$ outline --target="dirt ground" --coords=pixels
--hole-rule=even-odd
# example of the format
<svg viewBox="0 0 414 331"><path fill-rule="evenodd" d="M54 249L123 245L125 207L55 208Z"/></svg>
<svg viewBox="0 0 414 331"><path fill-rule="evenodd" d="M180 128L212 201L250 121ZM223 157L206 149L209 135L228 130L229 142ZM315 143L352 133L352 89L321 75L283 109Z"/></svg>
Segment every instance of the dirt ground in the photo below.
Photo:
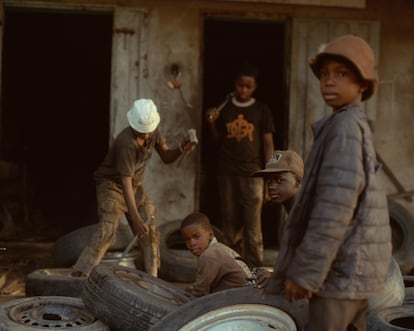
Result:
<svg viewBox="0 0 414 331"><path fill-rule="evenodd" d="M53 236L49 237L42 237L34 235L24 234L21 233L17 235L0 238L0 303L18 298L25 297L25 285L26 275L38 269L52 268L52 258L55 239ZM183 289L190 284L184 283L171 283L174 285Z"/></svg>
<svg viewBox="0 0 414 331"><path fill-rule="evenodd" d="M0 240L0 300L3 301L13 297L25 297L25 281L26 275L38 269L51 267L52 259L52 254L54 242L33 237L10 238L9 240Z"/></svg>

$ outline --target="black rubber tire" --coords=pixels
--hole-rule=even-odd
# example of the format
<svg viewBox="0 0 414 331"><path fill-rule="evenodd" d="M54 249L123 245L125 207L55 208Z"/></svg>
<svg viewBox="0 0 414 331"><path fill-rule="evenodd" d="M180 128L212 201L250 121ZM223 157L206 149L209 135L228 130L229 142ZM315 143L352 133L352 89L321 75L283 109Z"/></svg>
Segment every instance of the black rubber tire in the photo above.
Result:
<svg viewBox="0 0 414 331"><path fill-rule="evenodd" d="M71 267L76 261L76 260L89 240L91 234L95 232L97 228L97 224L92 224L75 230L61 237L55 242L52 259L53 259L52 266L58 268L63 267L61 268ZM118 228L116 235L116 239L113 245L107 251L123 251L131 241L133 238L132 232L128 224L121 223Z"/></svg>
<svg viewBox="0 0 414 331"><path fill-rule="evenodd" d="M58 296L75 297L80 298L87 279L87 276L79 277L72 277L73 268L49 268L47 269L41 269L33 271L26 276L25 285L25 290L26 296Z"/></svg>
<svg viewBox="0 0 414 331"><path fill-rule="evenodd" d="M403 275L408 274L414 267L414 217L402 206L394 201L390 200L389 203L389 210L390 222L392 229L393 257L397 260Z"/></svg>
<svg viewBox="0 0 414 331"><path fill-rule="evenodd" d="M142 330L146 330L167 314L175 310L180 306L188 302L192 299L181 289L141 271L129 268L119 266L103 265L97 265L92 271L87 281L82 295L82 299L88 309L95 313L97 317L105 323L110 326L111 330L127 331L132 330L137 331Z"/></svg>
<svg viewBox="0 0 414 331"><path fill-rule="evenodd" d="M57 296L43 296L39 297L29 297L16 299L5 302L0 305L0 331L37 331L43 329L50 329L86 331L106 331L110 330L108 326L96 319L92 313L86 310L84 305L80 299L76 298Z"/></svg>
<svg viewBox="0 0 414 331"><path fill-rule="evenodd" d="M173 282L187 282L191 283L195 281L197 272L197 258L190 252L186 248L184 240L180 232L181 220L175 220L163 224L159 227L160 235L160 264L159 277L165 280ZM221 230L214 226L213 227L214 233L218 241L225 243L224 235Z"/></svg>
<svg viewBox="0 0 414 331"><path fill-rule="evenodd" d="M372 331L394 331L413 330L414 328L414 304L408 304L404 303L403 305L390 307L379 310L367 315L367 330Z"/></svg>
<svg viewBox="0 0 414 331"><path fill-rule="evenodd" d="M406 288L414 287L414 275L404 275L403 278L404 283ZM414 255L414 252L413 253Z"/></svg>
<svg viewBox="0 0 414 331"><path fill-rule="evenodd" d="M26 296L59 296L76 297L80 298L87 278L85 277L72 277L73 268L48 268L46 269L39 269L27 274L25 282L25 290ZM135 262L139 259L140 252L135 250L134 250L122 257L123 252L107 252L99 264L114 265L118 265L131 268L136 268Z"/></svg>
<svg viewBox="0 0 414 331"><path fill-rule="evenodd" d="M406 287L405 290L405 294L404 303L407 304L414 304L414 287Z"/></svg>
<svg viewBox="0 0 414 331"><path fill-rule="evenodd" d="M151 328L150 331L181 330L180 328L191 322L198 318L203 319L206 315L217 316L221 315L220 309L227 307L230 311L242 305L263 305L263 308L270 306L277 308L284 311L293 319L296 324L296 329L299 331L305 330L306 321L308 317L307 312L308 303L307 300L300 300L291 304L286 301L283 296L269 295L263 293L263 290L248 286L221 291L204 296L182 306L175 311L166 316ZM186 330L197 330L197 325L194 324ZM268 325L268 329L272 329L272 325ZM248 312L242 315L249 316Z"/></svg>

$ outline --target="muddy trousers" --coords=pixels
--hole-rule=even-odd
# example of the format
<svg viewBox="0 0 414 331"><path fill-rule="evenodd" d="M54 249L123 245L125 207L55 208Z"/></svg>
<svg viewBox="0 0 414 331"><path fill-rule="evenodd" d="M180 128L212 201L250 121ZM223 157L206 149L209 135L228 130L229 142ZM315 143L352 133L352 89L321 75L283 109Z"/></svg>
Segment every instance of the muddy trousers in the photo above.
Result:
<svg viewBox="0 0 414 331"><path fill-rule="evenodd" d="M224 234L228 240L230 247L237 251L244 259L250 268L258 267L262 266L263 260L263 242L261 220L261 213L263 201L263 179L258 177L224 176L218 176L218 186L221 221Z"/></svg>
<svg viewBox="0 0 414 331"><path fill-rule="evenodd" d="M83 250L77 260L73 268L86 274L89 275L92 269L99 263L106 252L115 240L116 232L123 214L128 218L127 209L121 188L111 181L102 181L97 184L98 215L99 220L97 232L93 233L87 245ZM157 277L160 264L159 247L159 232L154 218L149 224L150 229L149 234L139 239L138 244L143 255L145 271L153 276ZM139 213L145 221L149 219L151 215L155 217L155 209L150 199L143 191L142 186L138 186L135 192L135 198Z"/></svg>
<svg viewBox="0 0 414 331"><path fill-rule="evenodd" d="M360 300L354 300L336 299L319 297L315 296L310 300L309 309L309 323L307 331L366 331L366 320L365 316L368 303L366 299Z"/></svg>

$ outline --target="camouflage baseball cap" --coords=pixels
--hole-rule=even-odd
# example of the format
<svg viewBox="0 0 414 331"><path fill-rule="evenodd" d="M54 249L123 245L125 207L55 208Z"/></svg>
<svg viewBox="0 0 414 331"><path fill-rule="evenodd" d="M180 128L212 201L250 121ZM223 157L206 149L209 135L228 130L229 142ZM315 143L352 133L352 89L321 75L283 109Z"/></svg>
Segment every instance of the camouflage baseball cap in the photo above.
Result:
<svg viewBox="0 0 414 331"><path fill-rule="evenodd" d="M302 178L304 174L304 165L303 160L299 154L292 150L275 150L272 157L266 165L264 169L258 171L253 175L256 177L262 177L267 174L281 172L291 172L298 176Z"/></svg>

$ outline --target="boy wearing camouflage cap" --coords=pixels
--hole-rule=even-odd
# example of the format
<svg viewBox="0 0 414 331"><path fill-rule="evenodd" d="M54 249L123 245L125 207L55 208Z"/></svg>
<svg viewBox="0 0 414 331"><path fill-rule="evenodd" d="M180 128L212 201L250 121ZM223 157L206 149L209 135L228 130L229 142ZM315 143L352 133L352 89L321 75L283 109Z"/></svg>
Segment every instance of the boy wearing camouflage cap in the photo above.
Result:
<svg viewBox="0 0 414 331"><path fill-rule="evenodd" d="M253 175L256 177L263 177L266 184L269 197L271 201L279 204L283 204L287 213L289 213L294 202L297 193L300 187L302 181L304 170L304 166L302 158L294 150L275 150L272 157L266 165L264 169L258 171Z"/></svg>
<svg viewBox="0 0 414 331"><path fill-rule="evenodd" d="M264 169L256 172L254 176L259 177L263 177L266 185L268 196L273 203L283 204L287 214L289 214L301 185L304 172L304 165L303 160L299 154L292 150L275 150L272 157L267 163ZM270 274L269 270L266 268L255 268L255 287L260 288L266 287ZM279 227L280 233L282 233L286 222L282 221Z"/></svg>
<svg viewBox="0 0 414 331"><path fill-rule="evenodd" d="M374 92L377 84L374 71L375 61L373 51L366 41L354 35L345 35L331 41L310 63L311 70L320 81L320 90L325 101L333 110L332 114L313 124L314 142L305 166L304 179L288 218L274 271L265 290L270 293L283 291L288 301L309 298L309 331L329 331L366 330L365 314L367 306L367 299L381 291L389 268L391 256L391 234L386 196L378 181L378 164L366 115L361 108L360 103L370 98Z"/></svg>

